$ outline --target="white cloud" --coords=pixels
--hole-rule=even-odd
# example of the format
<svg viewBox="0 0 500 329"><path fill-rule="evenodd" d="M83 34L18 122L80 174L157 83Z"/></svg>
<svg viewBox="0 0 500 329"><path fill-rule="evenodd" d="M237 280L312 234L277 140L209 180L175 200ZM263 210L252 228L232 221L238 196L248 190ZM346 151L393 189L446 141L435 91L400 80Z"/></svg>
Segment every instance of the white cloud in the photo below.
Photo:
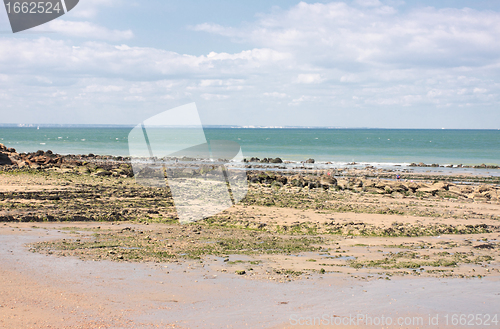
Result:
<svg viewBox="0 0 500 329"><path fill-rule="evenodd" d="M295 80L296 83L310 84L315 83L319 83L323 81L323 80L320 74L299 74Z"/></svg>
<svg viewBox="0 0 500 329"><path fill-rule="evenodd" d="M141 96L128 96L124 98L127 101L135 101L144 102L145 100L145 98Z"/></svg>
<svg viewBox="0 0 500 329"><path fill-rule="evenodd" d="M277 98L286 98L287 96L287 94L285 93L273 92L271 93L267 92L263 94L265 95L264 96L272 97Z"/></svg>
<svg viewBox="0 0 500 329"><path fill-rule="evenodd" d="M382 5L382 3L378 0L357 0L354 2L361 6L366 7L377 7Z"/></svg>
<svg viewBox="0 0 500 329"><path fill-rule="evenodd" d="M71 37L86 38L96 40L105 40L112 41L127 40L133 38L135 34L130 30L121 31L119 30L110 30L106 28L90 22L81 22L69 21L58 19L32 30L44 30L53 31L59 34Z"/></svg>
<svg viewBox="0 0 500 329"><path fill-rule="evenodd" d="M77 7L75 7L79 10L72 10L67 14L75 17L84 18L89 19L87 18L92 18L96 16L100 10L100 7L115 7L124 3L120 0L83 0L78 3Z"/></svg>
<svg viewBox="0 0 500 329"><path fill-rule="evenodd" d="M158 80L170 75L188 74L194 77L203 76L207 77L211 75L218 78L223 77L231 79L231 84L235 84L238 79L233 79L231 75L271 66L277 68L281 65L288 65L289 55L269 49L255 49L233 54L212 52L205 56L182 55L174 52L151 48L122 46L113 46L105 43L91 42L85 43L78 47L74 47L67 42L54 40L43 37L35 40L15 39L0 39L0 64L10 72L28 71L32 74L43 72L40 76L59 74L64 71L66 75L89 74L97 77L113 75L118 75L124 78L130 78L146 80Z"/></svg>
<svg viewBox="0 0 500 329"><path fill-rule="evenodd" d="M85 88L84 91L85 92L96 93L96 92L101 93L105 93L122 91L124 87L112 85L103 86L105 85L97 85L93 84L95 85L90 85Z"/></svg>
<svg viewBox="0 0 500 329"><path fill-rule="evenodd" d="M205 93L200 95L202 96L201 97L206 100L222 100L227 99L230 97L227 95L219 94L215 94Z"/></svg>
<svg viewBox="0 0 500 329"><path fill-rule="evenodd" d="M309 101L313 101L316 100L316 97L303 95L298 98L292 100L288 105L293 106L297 106L301 104L303 102Z"/></svg>
<svg viewBox="0 0 500 329"><path fill-rule="evenodd" d="M293 54L309 63L318 62L340 65L347 62L371 65L381 64L458 66L464 64L480 65L497 63L500 44L496 41L500 27L500 13L489 11L478 11L470 9L453 9L417 8L400 15L395 7L380 6L378 1L365 0L359 3L376 6L354 7L341 2L307 4L302 2L288 10L264 16L253 24L238 29L207 24L199 25L198 30L236 38L255 45Z"/></svg>
<svg viewBox="0 0 500 329"><path fill-rule="evenodd" d="M465 113L496 113L500 102L500 45L497 41L500 28L500 14L496 12L461 9L412 8L398 14L398 7L389 7L387 0L382 4L377 1L360 1L350 4L340 2L307 4L300 3L287 10L276 10L242 26L224 26L206 23L194 26L192 30L220 35L249 46L245 50L232 53L215 48L203 55L184 54L150 47L133 47L124 40L133 36L131 31L113 31L84 22L78 23L57 20L53 23L61 32L50 37L63 35L92 38L92 42L61 41L48 38L26 39L0 37L0 80L3 90L9 87L9 99L1 105L17 108L36 108L42 99L47 109L62 108L80 109L79 113L86 113L85 109L93 109L99 114L124 111L127 115L112 116L113 120L141 117L148 111L165 108L176 101L192 98L215 112L212 124L273 125L310 125L383 126L388 121L372 119L376 112L378 118L399 116L386 114L413 111L423 118L445 108L464 109ZM66 92L64 104L51 95L59 91ZM417 115L404 121L417 125ZM30 85L30 98L25 95L26 85ZM306 113L311 115L299 116L289 113ZM355 108L365 112L352 112ZM491 119L480 122L495 122ZM470 111L475 108L483 111Z"/></svg>

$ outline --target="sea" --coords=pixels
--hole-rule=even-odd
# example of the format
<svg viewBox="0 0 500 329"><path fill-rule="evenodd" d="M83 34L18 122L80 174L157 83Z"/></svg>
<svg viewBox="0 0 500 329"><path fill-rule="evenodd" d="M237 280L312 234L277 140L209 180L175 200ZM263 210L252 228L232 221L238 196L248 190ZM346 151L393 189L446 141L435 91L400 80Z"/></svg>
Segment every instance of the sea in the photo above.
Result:
<svg viewBox="0 0 500 329"><path fill-rule="evenodd" d="M240 145L244 157L273 158L278 157L285 161L301 162L311 158L318 163L330 163L340 166L355 163L359 165L392 166L407 166L412 163L419 163L447 165L478 165L482 164L493 165L500 165L500 130L396 129L338 129L316 128L227 128L205 127L204 132L207 140L227 140L236 142ZM29 127L0 126L0 142L21 152L33 152L39 150L49 150L61 154L94 154L120 156L129 156L128 136L133 127L96 126L74 127L47 127L34 125ZM189 128L181 128L182 134L175 130L170 132L177 136L189 134ZM175 143L176 138L165 138L170 143Z"/></svg>

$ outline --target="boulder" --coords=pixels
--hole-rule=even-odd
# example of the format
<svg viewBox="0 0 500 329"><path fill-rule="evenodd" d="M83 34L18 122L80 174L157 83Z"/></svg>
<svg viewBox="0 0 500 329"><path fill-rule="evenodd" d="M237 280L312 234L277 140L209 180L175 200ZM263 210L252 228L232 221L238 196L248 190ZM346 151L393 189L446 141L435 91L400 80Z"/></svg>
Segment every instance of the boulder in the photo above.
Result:
<svg viewBox="0 0 500 329"><path fill-rule="evenodd" d="M12 165L12 162L8 155L3 153L0 153L0 165ZM2 144L0 144L0 145L4 145Z"/></svg>
<svg viewBox="0 0 500 329"><path fill-rule="evenodd" d="M310 189L322 187L321 186L319 179L312 179L308 181L307 180L306 184L309 188Z"/></svg>
<svg viewBox="0 0 500 329"><path fill-rule="evenodd" d="M37 163L33 162L29 164L29 167L32 169L39 169L42 167Z"/></svg>
<svg viewBox="0 0 500 329"><path fill-rule="evenodd" d="M386 185L385 187L386 191L388 186L392 191L397 192L404 192L408 190L408 188L403 184L399 182L392 182L387 184Z"/></svg>
<svg viewBox="0 0 500 329"><path fill-rule="evenodd" d="M348 188L348 181L343 179L339 179L337 182L337 186L338 186L343 190L347 188Z"/></svg>
<svg viewBox="0 0 500 329"><path fill-rule="evenodd" d="M493 190L493 187L491 186L486 185L482 185L478 187L477 187L476 191L480 193L481 193Z"/></svg>
<svg viewBox="0 0 500 329"><path fill-rule="evenodd" d="M30 165L29 164L29 163L25 161L19 161L17 164L19 168L23 168Z"/></svg>
<svg viewBox="0 0 500 329"><path fill-rule="evenodd" d="M423 187L418 189L418 192L431 193L429 194L435 195L440 189L436 187L431 186L429 187Z"/></svg>
<svg viewBox="0 0 500 329"><path fill-rule="evenodd" d="M474 191L474 189L470 186L464 185L459 186L453 187L453 189L458 188L460 193L467 194L473 193Z"/></svg>
<svg viewBox="0 0 500 329"><path fill-rule="evenodd" d="M363 181L361 179L357 178L351 178L353 179L349 179L348 186L348 187L352 189L357 188L363 187Z"/></svg>
<svg viewBox="0 0 500 329"><path fill-rule="evenodd" d="M373 187L368 187L363 190L367 193L376 194L384 194L386 193L385 189L380 189Z"/></svg>
<svg viewBox="0 0 500 329"><path fill-rule="evenodd" d="M364 187L369 188L375 187L377 183L376 181L368 179L364 180L362 180L362 183Z"/></svg>
<svg viewBox="0 0 500 329"><path fill-rule="evenodd" d="M4 144L0 143L0 151L7 151L7 148Z"/></svg>
<svg viewBox="0 0 500 329"><path fill-rule="evenodd" d="M280 183L284 185L286 185L288 181L287 177L279 175L277 175L275 180Z"/></svg>
<svg viewBox="0 0 500 329"><path fill-rule="evenodd" d="M295 175L290 177L287 179L288 183L292 185L293 186L297 187L301 187L305 186L306 183L302 176L299 174L300 175Z"/></svg>
<svg viewBox="0 0 500 329"><path fill-rule="evenodd" d="M269 162L272 163L283 163L282 159L280 158L276 158L274 159L270 159Z"/></svg>
<svg viewBox="0 0 500 329"><path fill-rule="evenodd" d="M448 189L450 185L449 183L443 182L436 182L438 183L434 183L431 187L435 188L439 190L448 190Z"/></svg>
<svg viewBox="0 0 500 329"><path fill-rule="evenodd" d="M104 176L111 176L112 174L112 172L105 170L99 170L93 173L92 174L92 175L101 177Z"/></svg>
<svg viewBox="0 0 500 329"><path fill-rule="evenodd" d="M324 186L336 186L337 184L337 180L333 177L326 175L324 175L320 177L320 184Z"/></svg>
<svg viewBox="0 0 500 329"><path fill-rule="evenodd" d="M305 163L307 163L314 164L315 162L315 160L311 158L305 161Z"/></svg>

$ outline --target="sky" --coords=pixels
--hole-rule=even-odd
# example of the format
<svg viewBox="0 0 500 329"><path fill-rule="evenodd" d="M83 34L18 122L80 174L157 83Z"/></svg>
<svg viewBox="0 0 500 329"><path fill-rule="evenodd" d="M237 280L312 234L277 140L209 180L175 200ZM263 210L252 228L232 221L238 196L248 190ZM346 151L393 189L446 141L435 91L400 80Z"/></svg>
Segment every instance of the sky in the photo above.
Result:
<svg viewBox="0 0 500 329"><path fill-rule="evenodd" d="M195 102L204 125L268 126L310 126L392 128L500 129L500 1L466 1L462 0L422 1L382 0L316 1L257 0L247 1L221 0L204 1L184 0L81 0L72 11L48 23L24 32L12 34L5 8L0 8L0 124L22 123L43 124L137 124L157 114L180 105Z"/></svg>

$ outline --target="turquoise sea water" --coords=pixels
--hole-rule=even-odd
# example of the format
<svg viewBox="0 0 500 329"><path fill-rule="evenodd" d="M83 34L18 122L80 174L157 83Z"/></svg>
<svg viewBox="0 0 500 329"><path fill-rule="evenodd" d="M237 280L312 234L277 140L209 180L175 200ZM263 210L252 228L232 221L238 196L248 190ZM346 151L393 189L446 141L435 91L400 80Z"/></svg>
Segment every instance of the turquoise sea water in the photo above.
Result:
<svg viewBox="0 0 500 329"><path fill-rule="evenodd" d="M313 158L317 161L330 161L336 163L356 162L360 163L403 164L414 162L449 164L500 164L500 130L419 130L377 129L282 129L206 128L205 133L208 140L231 140L240 143L245 157L280 157L285 160L300 161ZM0 142L21 152L31 152L41 149L63 154L89 154L87 153L129 156L127 137L132 128L72 128L0 127Z"/></svg>

